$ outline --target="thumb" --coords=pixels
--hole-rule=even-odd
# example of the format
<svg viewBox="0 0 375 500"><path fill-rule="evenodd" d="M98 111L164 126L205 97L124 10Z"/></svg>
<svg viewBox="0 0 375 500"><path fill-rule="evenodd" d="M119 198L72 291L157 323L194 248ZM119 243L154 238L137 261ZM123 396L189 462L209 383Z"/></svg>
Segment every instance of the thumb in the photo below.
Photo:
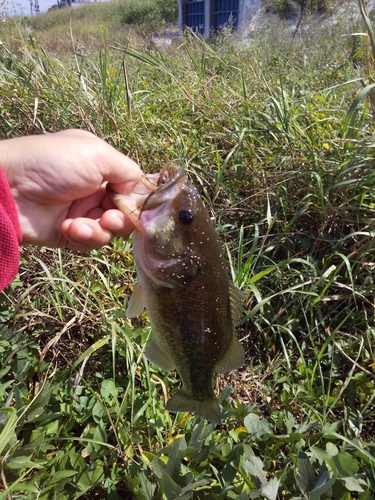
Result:
<svg viewBox="0 0 375 500"><path fill-rule="evenodd" d="M102 152L102 161L96 163L103 177L103 182L109 182L118 193L131 193L142 177L142 172L138 164L131 159L110 146L103 141L107 147Z"/></svg>

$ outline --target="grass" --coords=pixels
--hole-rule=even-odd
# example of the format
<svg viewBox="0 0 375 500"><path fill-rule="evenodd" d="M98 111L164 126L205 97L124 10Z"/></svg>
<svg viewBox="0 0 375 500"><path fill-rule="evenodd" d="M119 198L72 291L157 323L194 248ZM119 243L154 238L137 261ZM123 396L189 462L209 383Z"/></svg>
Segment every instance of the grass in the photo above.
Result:
<svg viewBox="0 0 375 500"><path fill-rule="evenodd" d="M97 33L89 44L79 20L64 11L38 17L34 32L27 36L21 21L4 24L4 42L0 47L0 135L4 137L77 127L91 130L138 161L145 171L159 171L166 158L179 160L199 188L214 219L228 256L228 270L246 297L246 311L237 330L246 350L246 367L217 379L225 420L219 429L189 414L169 414L163 406L178 382L173 374L162 372L144 359L143 352L151 333L146 314L131 322L124 317L124 305L136 281L131 245L119 239L87 256L67 251L23 247L19 278L1 295L0 390L3 401L0 411L0 499L66 498L213 499L370 499L375 497L374 279L374 161L372 103L372 55L361 37L342 36L365 31L366 25L341 23L323 30L311 28L294 39L283 25L264 24L250 44L225 31L208 43L191 34L163 48L141 42L139 30L106 25L110 6L91 6L98 20L86 22L86 32ZM69 34L63 44L56 43L47 27L53 14L60 31Z"/></svg>

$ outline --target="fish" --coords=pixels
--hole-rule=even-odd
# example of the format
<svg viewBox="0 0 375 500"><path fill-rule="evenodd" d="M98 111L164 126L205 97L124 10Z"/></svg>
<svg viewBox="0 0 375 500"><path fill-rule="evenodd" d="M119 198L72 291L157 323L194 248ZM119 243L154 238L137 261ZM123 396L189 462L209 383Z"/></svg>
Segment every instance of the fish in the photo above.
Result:
<svg viewBox="0 0 375 500"><path fill-rule="evenodd" d="M244 365L244 348L235 334L235 327L243 311L243 298L241 292L229 280L224 253L213 223L197 189L189 180L184 168L169 163L163 167L159 175L145 175L130 195L117 194L107 183L107 190L117 208L130 217L135 226L132 242L137 272L139 280L135 286L126 311L126 317L131 318L137 316L146 308L154 338L145 348L145 358L163 370L176 370L183 384L166 404L166 410L174 412L192 412L209 421L221 424L220 406L215 395L213 384L216 374L225 373Z"/></svg>

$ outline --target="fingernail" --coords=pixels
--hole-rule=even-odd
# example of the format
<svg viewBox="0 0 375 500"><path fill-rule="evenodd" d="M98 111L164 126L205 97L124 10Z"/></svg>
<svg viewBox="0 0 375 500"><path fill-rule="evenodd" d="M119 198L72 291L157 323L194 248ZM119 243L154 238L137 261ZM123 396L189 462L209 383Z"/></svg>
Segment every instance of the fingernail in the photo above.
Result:
<svg viewBox="0 0 375 500"><path fill-rule="evenodd" d="M82 224L78 230L77 233L76 238L84 241L89 240L93 237L94 232L93 228L86 224Z"/></svg>
<svg viewBox="0 0 375 500"><path fill-rule="evenodd" d="M123 218L117 215L114 215L110 222L111 222L111 230L113 231L120 230L123 228L124 224Z"/></svg>

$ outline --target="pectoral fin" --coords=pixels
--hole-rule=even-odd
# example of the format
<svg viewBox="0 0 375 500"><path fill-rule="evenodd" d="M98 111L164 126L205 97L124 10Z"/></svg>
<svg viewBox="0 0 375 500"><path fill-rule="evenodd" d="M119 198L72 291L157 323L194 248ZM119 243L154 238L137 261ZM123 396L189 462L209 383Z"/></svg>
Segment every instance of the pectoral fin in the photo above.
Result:
<svg viewBox="0 0 375 500"><path fill-rule="evenodd" d="M175 367L173 361L168 356L160 347L154 338L150 343L145 350L145 357L151 362L160 368L166 371L172 371Z"/></svg>
<svg viewBox="0 0 375 500"><path fill-rule="evenodd" d="M216 373L225 373L237 368L238 368L244 364L244 349L237 337L233 335L231 342L223 358L216 364L215 369Z"/></svg>
<svg viewBox="0 0 375 500"><path fill-rule="evenodd" d="M128 304L127 308L125 313L127 318L132 318L142 313L145 307L145 303L143 291L141 284L137 282L134 288L133 293L130 298Z"/></svg>
<svg viewBox="0 0 375 500"><path fill-rule="evenodd" d="M229 301L233 326L234 327L236 325L244 310L243 296L239 289L234 285L230 283L229 288Z"/></svg>
<svg viewBox="0 0 375 500"><path fill-rule="evenodd" d="M221 424L220 406L215 398L206 399L202 401L196 400L187 394L182 387L182 388L177 391L167 403L166 408L168 411L181 412L192 412L196 413L201 417L209 421L219 424Z"/></svg>
<svg viewBox="0 0 375 500"><path fill-rule="evenodd" d="M189 258L178 257L178 258L162 262L158 260L153 261L150 267L143 270L153 282L166 288L180 288L185 286L198 276L199 271L199 267L197 263L195 263Z"/></svg>

